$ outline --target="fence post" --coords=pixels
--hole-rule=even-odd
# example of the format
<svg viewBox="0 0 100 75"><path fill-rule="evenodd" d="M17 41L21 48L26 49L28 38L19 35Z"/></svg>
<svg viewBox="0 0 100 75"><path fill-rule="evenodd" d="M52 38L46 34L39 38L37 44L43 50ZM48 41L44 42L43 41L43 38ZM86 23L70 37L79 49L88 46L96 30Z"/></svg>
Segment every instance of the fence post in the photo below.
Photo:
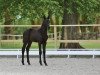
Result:
<svg viewBox="0 0 100 75"><path fill-rule="evenodd" d="M1 25L0 27L0 49L1 47Z"/></svg>
<svg viewBox="0 0 100 75"><path fill-rule="evenodd" d="M19 48L17 54L17 60L19 57Z"/></svg>
<svg viewBox="0 0 100 75"><path fill-rule="evenodd" d="M94 53L92 58L94 59L95 58L95 54ZM92 50L95 51L95 49Z"/></svg>
<svg viewBox="0 0 100 75"><path fill-rule="evenodd" d="M54 27L54 38L55 46L55 50L57 47L57 28L55 24Z"/></svg>
<svg viewBox="0 0 100 75"><path fill-rule="evenodd" d="M69 53L67 58L71 58L70 57ZM68 52L70 52L70 49L68 49Z"/></svg>

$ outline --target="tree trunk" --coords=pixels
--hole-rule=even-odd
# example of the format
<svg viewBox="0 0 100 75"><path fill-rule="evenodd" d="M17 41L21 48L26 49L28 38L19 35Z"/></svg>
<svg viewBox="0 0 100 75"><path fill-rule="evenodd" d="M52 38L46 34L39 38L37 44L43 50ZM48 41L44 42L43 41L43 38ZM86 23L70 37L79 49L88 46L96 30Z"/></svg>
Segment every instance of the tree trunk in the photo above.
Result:
<svg viewBox="0 0 100 75"><path fill-rule="evenodd" d="M96 24L100 24L100 16L96 18Z"/></svg>
<svg viewBox="0 0 100 75"><path fill-rule="evenodd" d="M55 23L52 17L52 14L50 17L50 21L51 25L54 25Z"/></svg>
<svg viewBox="0 0 100 75"><path fill-rule="evenodd" d="M11 25L11 24L13 20L12 21L10 14L9 16L9 12L6 8L5 13L4 15L5 19L4 25ZM10 27L4 27L4 33L5 35L12 34L12 28ZM7 40L8 39L7 36L3 36L3 39ZM13 39L11 37L8 38Z"/></svg>
<svg viewBox="0 0 100 75"><path fill-rule="evenodd" d="M37 19L36 18L34 19L30 19L30 21L32 25L36 25L37 23Z"/></svg>
<svg viewBox="0 0 100 75"><path fill-rule="evenodd" d="M74 12L70 14L70 13L67 12L66 7L68 7L68 5L67 0L64 0L64 11L62 23L64 25L73 25L74 23L74 25L78 24L78 20L79 16L75 9L74 3L72 6L73 6L73 10ZM76 40L77 38L76 34L79 32L78 29L78 27L72 27L74 26L70 27L62 27L62 31L61 40ZM60 43L60 48L75 48L73 49L78 48L84 48L82 47L81 47L79 43L72 42L74 43Z"/></svg>
<svg viewBox="0 0 100 75"><path fill-rule="evenodd" d="M97 38L98 33L98 29L99 31L98 26L97 28L94 24L94 26L90 26L80 27L81 33L81 39L89 40L90 39L97 39L98 37ZM83 15L82 18L81 22L79 23L82 24L89 24L89 21L87 17L89 17L87 15Z"/></svg>
<svg viewBox="0 0 100 75"><path fill-rule="evenodd" d="M39 19L37 19L37 21L36 25L41 25L41 20Z"/></svg>
<svg viewBox="0 0 100 75"><path fill-rule="evenodd" d="M55 24L58 25L60 24L59 20L59 16L55 16Z"/></svg>

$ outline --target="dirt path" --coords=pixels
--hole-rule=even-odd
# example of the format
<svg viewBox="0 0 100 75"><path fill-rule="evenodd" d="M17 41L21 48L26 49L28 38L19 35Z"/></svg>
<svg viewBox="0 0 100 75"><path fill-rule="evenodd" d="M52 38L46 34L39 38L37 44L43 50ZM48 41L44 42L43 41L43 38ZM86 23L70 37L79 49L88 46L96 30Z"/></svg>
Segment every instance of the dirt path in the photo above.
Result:
<svg viewBox="0 0 100 75"><path fill-rule="evenodd" d="M0 75L100 75L100 60L99 58L91 59L93 58L88 59L90 58L86 59L88 58L68 58L70 59L66 58L47 58L47 62L49 66L40 66L38 62L38 58L32 58L30 59L31 63L30 67L29 64L28 66L25 59L25 66L21 65L21 59L19 58L20 59L12 58L0 58Z"/></svg>

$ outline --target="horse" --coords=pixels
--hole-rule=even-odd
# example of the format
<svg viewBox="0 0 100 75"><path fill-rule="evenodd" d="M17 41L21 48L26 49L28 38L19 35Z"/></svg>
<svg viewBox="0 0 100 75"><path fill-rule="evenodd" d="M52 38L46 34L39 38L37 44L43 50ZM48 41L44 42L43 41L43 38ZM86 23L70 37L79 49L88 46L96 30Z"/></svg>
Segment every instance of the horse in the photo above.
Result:
<svg viewBox="0 0 100 75"><path fill-rule="evenodd" d="M41 56L43 52L43 59L45 66L48 66L46 60L46 46L48 37L47 32L50 27L50 16L47 17L45 16L44 15L43 20L41 27L38 29L37 30L33 28L30 28L25 31L24 30L23 36L23 40L22 53L22 65L24 65L24 53L26 48L27 60L28 65L30 65L29 54L29 50L31 46L32 42L37 42L38 43L39 51L39 62L41 66L42 64ZM43 51L40 49L43 48Z"/></svg>

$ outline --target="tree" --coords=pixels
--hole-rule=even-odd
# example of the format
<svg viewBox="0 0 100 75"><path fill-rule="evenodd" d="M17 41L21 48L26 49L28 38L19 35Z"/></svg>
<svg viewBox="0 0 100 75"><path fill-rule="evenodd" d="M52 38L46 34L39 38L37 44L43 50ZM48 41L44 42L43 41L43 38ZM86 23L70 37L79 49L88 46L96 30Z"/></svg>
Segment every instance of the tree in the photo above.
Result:
<svg viewBox="0 0 100 75"><path fill-rule="evenodd" d="M40 19L44 14L47 15L48 15L48 12L51 11L51 13L49 14L55 13L55 10L53 10L57 8L55 7L59 7L58 4L58 2L49 0L13 0L15 1L11 0L0 0L0 8L1 14L0 12L0 17L3 21L4 18L4 25L10 25L13 23L11 22L17 19L16 17L19 16L22 18L20 19L25 18L29 18L32 24L34 24L34 20L37 19L39 19L40 21ZM11 27L5 27L4 30L4 34L11 34L12 32L12 31ZM4 37L4 39L7 39L7 37Z"/></svg>
<svg viewBox="0 0 100 75"><path fill-rule="evenodd" d="M91 1L89 0L86 1L86 0L79 1L81 0L74 0L76 1L70 0L64 0L63 6L64 4L63 17L62 24L69 25L78 24L79 18L79 16L84 14L87 15L84 13L88 13L87 16L88 14L90 17L90 13L94 13L95 12L95 8L99 7L98 6L98 5L97 1L99 0L94 0L96 1L92 0ZM76 27L62 27L62 34L61 39L63 40L64 39L73 40L77 39L76 33L77 35L78 32L78 28ZM71 43L62 43L60 44L60 48L84 48L82 47L81 47L79 43L73 43L75 42Z"/></svg>
<svg viewBox="0 0 100 75"><path fill-rule="evenodd" d="M11 25L11 24L13 20L11 13L12 9L10 8L13 7L13 3L15 3L11 1L13 0L7 1L9 0L0 0L0 12L1 10L0 17L2 19L4 19L4 25ZM11 31L11 27L4 27L4 34L9 34L13 31ZM5 37L4 35L3 39L7 39L6 35Z"/></svg>

